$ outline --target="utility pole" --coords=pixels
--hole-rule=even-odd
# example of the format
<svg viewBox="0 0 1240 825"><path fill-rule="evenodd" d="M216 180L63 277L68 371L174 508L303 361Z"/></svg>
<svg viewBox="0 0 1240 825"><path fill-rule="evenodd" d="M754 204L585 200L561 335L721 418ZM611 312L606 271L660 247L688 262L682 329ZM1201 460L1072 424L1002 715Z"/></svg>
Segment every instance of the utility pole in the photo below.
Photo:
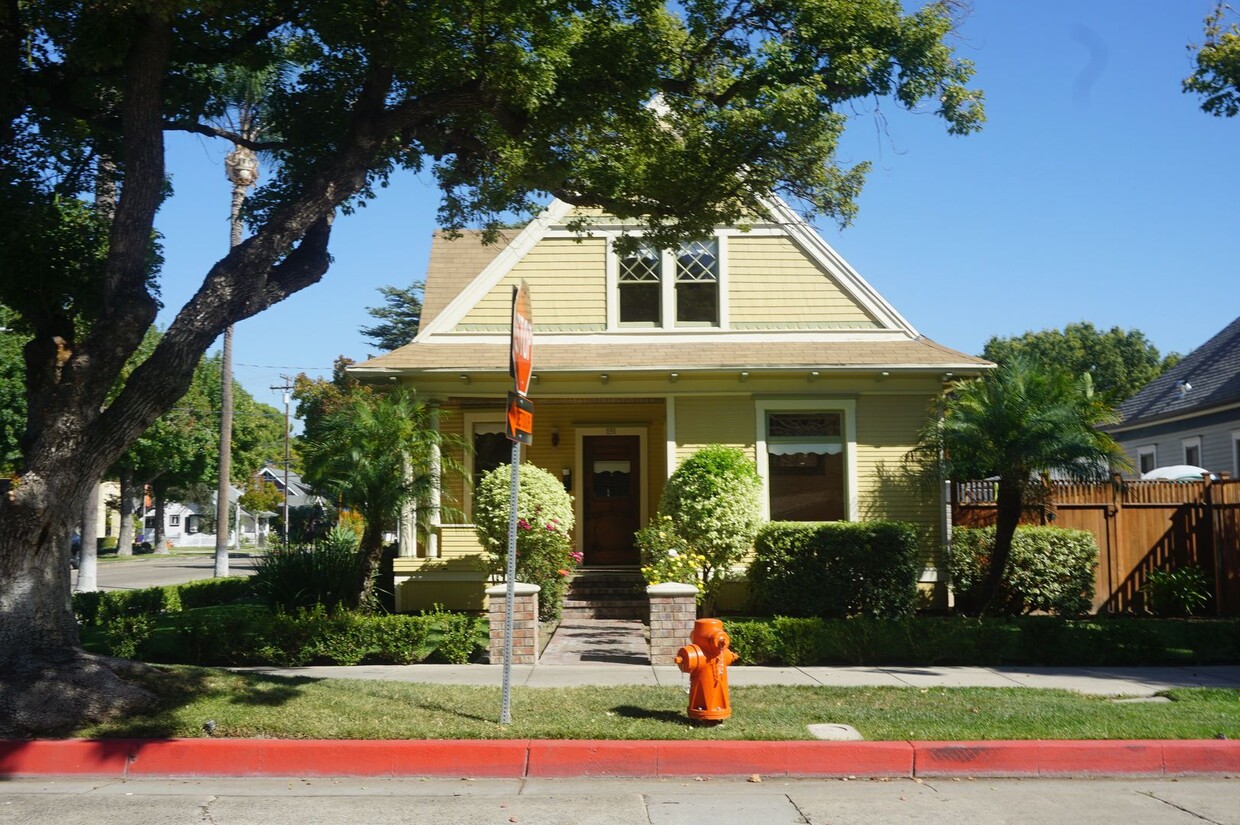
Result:
<svg viewBox="0 0 1240 825"><path fill-rule="evenodd" d="M270 387L274 390L281 390L283 394L285 420L284 425L284 444L285 448L284 465L283 498L283 546L286 551L289 545L289 467L291 462L290 447L290 393L293 387L289 375L280 375L283 381L282 385Z"/></svg>
<svg viewBox="0 0 1240 825"><path fill-rule="evenodd" d="M232 353L233 327L231 323L224 331L222 349L221 410L219 444L214 577L225 577L229 575L229 510L231 495L231 449L233 418ZM241 244L243 224L241 212L247 189L256 184L258 173L258 159L253 151L237 145L225 160L226 175L233 187L230 215L230 249ZM239 547L240 529L235 533Z"/></svg>

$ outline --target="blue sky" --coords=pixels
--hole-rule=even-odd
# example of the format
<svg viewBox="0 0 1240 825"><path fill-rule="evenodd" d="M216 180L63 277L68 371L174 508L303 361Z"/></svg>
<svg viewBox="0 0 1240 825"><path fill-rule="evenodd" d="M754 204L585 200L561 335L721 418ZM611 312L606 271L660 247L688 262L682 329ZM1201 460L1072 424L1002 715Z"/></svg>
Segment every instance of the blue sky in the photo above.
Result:
<svg viewBox="0 0 1240 825"><path fill-rule="evenodd" d="M823 236L923 334L966 353L979 353L986 340L1083 321L1143 331L1160 351L1188 353L1240 314L1240 256L1236 256L1240 207L1240 120L1209 117L1179 86L1192 69L1187 44L1201 39L1202 22L1214 0L974 0L974 9L952 41L961 55L977 64L976 84L986 92L988 122L981 134L952 138L929 113L906 113L889 101L880 102L881 124L870 105L859 108L841 150L841 161L874 163L854 225L818 224ZM280 374L327 374L337 354L362 359L374 353L357 330L372 321L365 308L381 304L378 286L405 286L424 274L438 199L430 174L401 176L364 209L335 222L332 267L323 281L237 327L233 346L237 377L258 400L280 405ZM169 164L176 192L157 221L165 242L162 325L168 323L228 244L228 187L221 167L226 148L196 137L172 137Z"/></svg>

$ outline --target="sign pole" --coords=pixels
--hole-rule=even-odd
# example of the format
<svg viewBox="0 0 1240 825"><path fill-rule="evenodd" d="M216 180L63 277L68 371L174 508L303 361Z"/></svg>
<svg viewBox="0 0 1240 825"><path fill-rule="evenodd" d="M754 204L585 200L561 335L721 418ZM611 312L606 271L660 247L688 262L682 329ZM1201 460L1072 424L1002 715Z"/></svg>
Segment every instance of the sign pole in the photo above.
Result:
<svg viewBox="0 0 1240 825"><path fill-rule="evenodd" d="M514 379L515 392L509 393L506 432L512 442L507 561L502 691L500 725L508 725L511 721L511 673L513 645L518 515L519 468L521 444L532 444L532 422L533 406L527 397L532 370L532 349L533 327L529 290L523 279L513 290L510 359L510 373ZM534 642L537 651L537 638Z"/></svg>
<svg viewBox="0 0 1240 825"><path fill-rule="evenodd" d="M511 675L513 643L516 565L516 534L518 523L517 509L519 482L519 467L521 443L514 440L512 444L511 463L511 483L509 505L510 513L508 533L506 588L506 599L502 688L502 701L500 725L508 725L511 721Z"/></svg>

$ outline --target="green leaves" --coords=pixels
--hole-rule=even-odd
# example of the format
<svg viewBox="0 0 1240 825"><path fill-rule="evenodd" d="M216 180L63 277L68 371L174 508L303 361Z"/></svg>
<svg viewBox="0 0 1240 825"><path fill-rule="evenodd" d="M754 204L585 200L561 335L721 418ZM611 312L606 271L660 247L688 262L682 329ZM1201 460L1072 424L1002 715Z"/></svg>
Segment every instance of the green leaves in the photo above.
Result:
<svg viewBox="0 0 1240 825"><path fill-rule="evenodd" d="M1202 96L1202 110L1215 116L1232 117L1240 112L1240 22L1225 23L1225 17L1230 6L1220 1L1213 11L1204 20L1205 42L1199 47L1189 45L1190 52L1195 51L1196 70L1182 84L1184 92Z"/></svg>

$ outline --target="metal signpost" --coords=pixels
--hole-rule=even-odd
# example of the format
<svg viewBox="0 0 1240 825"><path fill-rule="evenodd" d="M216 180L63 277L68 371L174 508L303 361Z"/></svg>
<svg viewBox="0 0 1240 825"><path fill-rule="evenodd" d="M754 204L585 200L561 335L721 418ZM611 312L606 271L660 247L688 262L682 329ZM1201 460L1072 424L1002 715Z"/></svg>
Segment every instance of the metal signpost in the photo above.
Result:
<svg viewBox="0 0 1240 825"><path fill-rule="evenodd" d="M501 725L511 723L511 676L516 568L516 540L520 453L521 445L532 443L532 427L533 405L527 397L532 370L532 349L533 327L529 291L523 279L518 287L513 288L510 371L515 383L515 391L508 394L506 434L512 442L506 593L502 689Z"/></svg>

